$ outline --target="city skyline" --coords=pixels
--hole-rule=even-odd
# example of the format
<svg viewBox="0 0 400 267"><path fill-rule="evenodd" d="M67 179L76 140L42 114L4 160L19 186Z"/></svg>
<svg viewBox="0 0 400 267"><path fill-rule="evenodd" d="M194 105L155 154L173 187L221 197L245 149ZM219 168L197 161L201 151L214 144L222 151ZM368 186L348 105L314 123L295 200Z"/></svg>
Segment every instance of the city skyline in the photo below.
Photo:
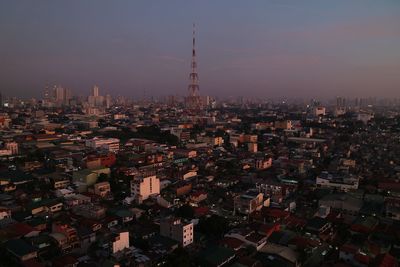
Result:
<svg viewBox="0 0 400 267"><path fill-rule="evenodd" d="M6 96L40 97L47 83L57 83L76 92L87 92L97 83L104 93L142 98L145 90L148 96L173 95L186 95L189 78L192 22L196 23L198 68L201 75L201 94L220 97L239 96L280 98L284 97L327 98L339 95L347 97L364 96L397 97L400 85L400 54L396 53L400 45L400 3L395 1L376 2L370 1L335 1L335 5L315 1L306 1L301 4L291 1L255 1L251 5L234 1L213 3L208 0L200 3L173 1L154 5L142 3L120 2L111 4L103 1L80 3L61 2L56 4L46 1L32 3L27 1L5 1L0 12L0 27L4 41L0 56L4 59L0 69L0 92Z"/></svg>

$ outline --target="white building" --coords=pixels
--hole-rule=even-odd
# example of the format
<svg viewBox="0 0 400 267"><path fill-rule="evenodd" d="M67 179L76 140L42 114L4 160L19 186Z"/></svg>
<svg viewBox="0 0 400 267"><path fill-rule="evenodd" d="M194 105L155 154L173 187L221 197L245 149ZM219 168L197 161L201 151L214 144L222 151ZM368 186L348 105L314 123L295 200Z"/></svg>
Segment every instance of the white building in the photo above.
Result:
<svg viewBox="0 0 400 267"><path fill-rule="evenodd" d="M112 241L112 253L114 254L125 249L125 248L129 248L129 233L127 230L126 232L122 232L118 234L117 233Z"/></svg>
<svg viewBox="0 0 400 267"><path fill-rule="evenodd" d="M142 203L143 200L145 200L151 196L155 196L159 195L160 191L160 181L155 175L142 178L144 177L136 178L131 181L131 193L132 195L138 203Z"/></svg>
<svg viewBox="0 0 400 267"><path fill-rule="evenodd" d="M87 139L85 145L88 147L95 149L102 149L114 152L117 152L119 149L119 143L120 143L119 139L115 138L99 138L95 137L95 138L88 140Z"/></svg>
<svg viewBox="0 0 400 267"><path fill-rule="evenodd" d="M350 176L343 176L331 174L327 172L322 172L316 179L316 183L317 187L334 188L344 191L354 190L358 189L359 183L359 179L358 177Z"/></svg>
<svg viewBox="0 0 400 267"><path fill-rule="evenodd" d="M185 223L180 220L182 219L176 218L166 218L160 222L160 234L163 236L168 237L179 242L182 246L183 247L187 246L193 243L194 237L194 230L193 232L194 227L193 223Z"/></svg>
<svg viewBox="0 0 400 267"><path fill-rule="evenodd" d="M317 107L315 107L314 112L315 116L322 116L326 115L326 108L321 106Z"/></svg>

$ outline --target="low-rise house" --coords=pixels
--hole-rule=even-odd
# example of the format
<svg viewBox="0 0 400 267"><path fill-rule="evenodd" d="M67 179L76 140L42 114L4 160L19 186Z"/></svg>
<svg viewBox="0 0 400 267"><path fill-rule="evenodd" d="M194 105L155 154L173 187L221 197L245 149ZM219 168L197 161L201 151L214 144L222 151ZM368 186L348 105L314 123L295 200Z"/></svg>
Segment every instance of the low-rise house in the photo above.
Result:
<svg viewBox="0 0 400 267"><path fill-rule="evenodd" d="M27 242L21 239L13 239L8 241L4 244L5 250L9 253L11 257L15 258L18 263L23 263L21 262L25 261L32 259L35 259L37 256L37 250L31 245Z"/></svg>
<svg viewBox="0 0 400 267"><path fill-rule="evenodd" d="M57 190L58 189L63 189L67 188L70 184L70 180L66 178L58 177L57 178L53 178L52 181L53 188Z"/></svg>
<svg viewBox="0 0 400 267"><path fill-rule="evenodd" d="M354 216L358 214L363 204L363 200L360 199L346 194L338 193L340 194L328 194L324 196L319 200L319 205L321 206L322 205L326 207L330 207L333 210L341 211L345 214L350 216Z"/></svg>
<svg viewBox="0 0 400 267"><path fill-rule="evenodd" d="M74 214L81 216L88 219L93 219L98 220L103 218L104 216L105 218L106 211L107 210L103 207L99 205L94 205L96 204L88 203L90 204L85 204L73 207L72 210Z"/></svg>
<svg viewBox="0 0 400 267"><path fill-rule="evenodd" d="M105 217L102 221L102 224L104 228L106 228L110 229L118 225L119 223L119 218L115 216L109 216Z"/></svg>
<svg viewBox="0 0 400 267"><path fill-rule="evenodd" d="M176 191L176 196L182 196L186 195L190 193L192 189L192 185L193 186L191 182L180 182L176 184L175 183L174 187Z"/></svg>
<svg viewBox="0 0 400 267"><path fill-rule="evenodd" d="M25 208L33 214L31 215L35 215L44 212L55 213L61 211L63 207L63 203L61 200L57 199L46 199L38 201L34 201L29 205Z"/></svg>
<svg viewBox="0 0 400 267"><path fill-rule="evenodd" d="M306 232L311 233L309 234L315 235L321 239L325 240L332 236L332 226L330 222L325 218L318 217L314 217L310 219L309 219L305 227Z"/></svg>
<svg viewBox="0 0 400 267"><path fill-rule="evenodd" d="M121 223L123 224L128 223L134 220L134 215L132 211L128 209L124 208L116 208L118 209L113 209L109 211L109 213L118 218Z"/></svg>
<svg viewBox="0 0 400 267"><path fill-rule="evenodd" d="M82 194L74 194L76 195L72 195L65 197L64 202L67 209L72 208L72 207L82 205L91 203L91 198Z"/></svg>
<svg viewBox="0 0 400 267"><path fill-rule="evenodd" d="M0 220L11 218L11 209L4 207L0 207Z"/></svg>
<svg viewBox="0 0 400 267"><path fill-rule="evenodd" d="M339 190L344 191L354 190L358 189L359 183L359 179L358 177L342 175L327 173L329 172L322 172L316 179L316 185L317 187L330 188L335 188Z"/></svg>
<svg viewBox="0 0 400 267"><path fill-rule="evenodd" d="M85 252L95 241L96 243L96 232L91 228L83 227L81 227L77 229L77 233L80 243L80 248ZM101 228L101 223L100 226Z"/></svg>
<svg viewBox="0 0 400 267"><path fill-rule="evenodd" d="M167 208L171 208L175 206L179 203L179 199L173 194L163 193L161 195L157 196L157 204L161 206L162 207Z"/></svg>
<svg viewBox="0 0 400 267"><path fill-rule="evenodd" d="M7 226L5 229L6 230L10 232L16 237L20 238L25 237L31 237L36 236L41 232L28 224L24 222L16 222L18 223L13 223Z"/></svg>
<svg viewBox="0 0 400 267"><path fill-rule="evenodd" d="M94 194L98 195L103 198L109 195L110 195L111 191L110 183L108 182L99 182L94 185Z"/></svg>
<svg viewBox="0 0 400 267"><path fill-rule="evenodd" d="M111 172L109 168L101 167L100 168L92 169L84 169L73 173L73 181L76 182L81 182L87 185L87 186L91 186L95 184L97 181L98 177L102 174L109 176Z"/></svg>
<svg viewBox="0 0 400 267"><path fill-rule="evenodd" d="M247 192L234 198L234 211L243 214L250 214L257 210L259 210L263 207L268 205L267 201L264 198L264 194L259 192L255 190L248 190Z"/></svg>
<svg viewBox="0 0 400 267"><path fill-rule="evenodd" d="M92 139L86 140L85 145L93 149L101 149L113 152L117 152L118 151L120 147L120 143L119 139L115 138L100 138L96 137Z"/></svg>
<svg viewBox="0 0 400 267"><path fill-rule="evenodd" d="M68 224L59 222L56 222L52 224L52 233L49 235L55 239L59 247L64 251L72 248L76 248L80 245L76 229Z"/></svg>
<svg viewBox="0 0 400 267"><path fill-rule="evenodd" d="M264 246L257 254L255 258L260 261L263 266L290 266L295 267L300 266L299 259L299 254L294 251L288 247L269 243Z"/></svg>
<svg viewBox="0 0 400 267"><path fill-rule="evenodd" d="M350 230L353 232L364 234L369 234L371 233L378 227L379 223L379 219L375 217L369 216L358 216L354 222L350 225Z"/></svg>
<svg viewBox="0 0 400 267"><path fill-rule="evenodd" d="M261 234L253 230L249 229L234 229L232 230L224 236L226 237L230 237L238 239L242 241L248 245L253 246L257 251L259 250L266 244L267 240L267 236Z"/></svg>
<svg viewBox="0 0 400 267"><path fill-rule="evenodd" d="M207 193L204 191L196 191L198 192L193 192L190 196L191 201L195 203L199 203L207 199Z"/></svg>
<svg viewBox="0 0 400 267"><path fill-rule="evenodd" d="M29 238L29 241L32 246L37 250L37 253L38 257L44 256L49 253L52 248L55 244L54 245L54 241L49 235L45 234L42 234L37 236Z"/></svg>
<svg viewBox="0 0 400 267"><path fill-rule="evenodd" d="M55 195L58 197L66 198L71 196L75 195L75 192L73 190L64 188L60 188L62 189L58 189L55 191Z"/></svg>

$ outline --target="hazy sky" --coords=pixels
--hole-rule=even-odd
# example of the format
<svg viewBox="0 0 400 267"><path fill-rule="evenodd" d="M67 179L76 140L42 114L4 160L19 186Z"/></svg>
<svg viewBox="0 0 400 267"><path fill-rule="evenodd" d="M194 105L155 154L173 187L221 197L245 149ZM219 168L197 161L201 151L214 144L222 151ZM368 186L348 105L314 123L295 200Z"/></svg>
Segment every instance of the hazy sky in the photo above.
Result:
<svg viewBox="0 0 400 267"><path fill-rule="evenodd" d="M188 75L190 67L192 22L197 24L197 50L201 93L221 96L240 95L282 97L321 97L341 95L348 96L400 96L400 0L262 0L256 1L240 0L180 0L139 1L129 0L47 0L0 0L0 91L7 95L26 96L38 96L47 82L61 84L80 94L88 94L91 86L98 83L101 91L143 98L144 88L148 95L187 94Z"/></svg>

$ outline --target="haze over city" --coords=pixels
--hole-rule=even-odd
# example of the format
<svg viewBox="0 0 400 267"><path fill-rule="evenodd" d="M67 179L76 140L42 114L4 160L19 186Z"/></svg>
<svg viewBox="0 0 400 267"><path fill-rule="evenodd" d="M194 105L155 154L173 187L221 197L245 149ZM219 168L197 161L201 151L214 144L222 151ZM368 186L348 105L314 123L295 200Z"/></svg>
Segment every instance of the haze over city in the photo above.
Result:
<svg viewBox="0 0 400 267"><path fill-rule="evenodd" d="M0 90L4 95L22 97L40 97L46 84L60 84L71 89L76 94L87 95L93 85L97 83L103 92L139 98L145 93L152 96L167 95L186 95L191 56L192 23L196 23L196 45L201 94L220 97L235 96L268 97L333 97L339 95L353 97L359 96L398 97L400 86L400 1L350 1L346 0L326 1L237 1L2 1L0 11L0 23L1 41Z"/></svg>
<svg viewBox="0 0 400 267"><path fill-rule="evenodd" d="M322 267L400 267L400 0L241 0L161 0L157 1L107 0L64 1L60 0L1 0L0 5L0 267Z"/></svg>

